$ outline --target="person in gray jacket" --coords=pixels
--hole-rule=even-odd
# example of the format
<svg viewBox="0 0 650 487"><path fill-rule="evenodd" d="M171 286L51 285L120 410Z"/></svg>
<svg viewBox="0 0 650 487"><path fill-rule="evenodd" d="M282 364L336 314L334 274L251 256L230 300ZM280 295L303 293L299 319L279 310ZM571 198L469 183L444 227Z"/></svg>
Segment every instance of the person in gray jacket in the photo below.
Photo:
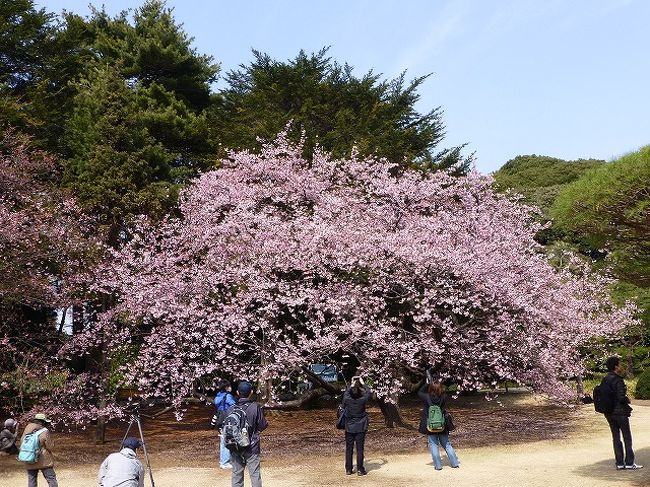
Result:
<svg viewBox="0 0 650 487"><path fill-rule="evenodd" d="M117 453L112 453L105 459L100 468L98 475L98 484L102 487L144 487L144 466L137 458L136 453L137 449L143 447L141 442L138 438L129 437L124 440L121 451Z"/></svg>
<svg viewBox="0 0 650 487"><path fill-rule="evenodd" d="M15 454L19 453L16 444L18 436L18 423L14 419L10 418L4 422L4 427L0 433L0 453L8 455Z"/></svg>

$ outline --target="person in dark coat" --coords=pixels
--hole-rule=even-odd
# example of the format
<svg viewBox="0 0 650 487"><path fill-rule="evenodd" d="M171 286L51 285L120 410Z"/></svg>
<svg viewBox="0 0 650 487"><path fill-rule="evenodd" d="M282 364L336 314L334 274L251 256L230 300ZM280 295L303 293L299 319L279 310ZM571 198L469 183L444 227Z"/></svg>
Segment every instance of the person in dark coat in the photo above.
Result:
<svg viewBox="0 0 650 487"><path fill-rule="evenodd" d="M442 385L438 380L431 383L423 385L417 394L423 402L423 409L420 423L419 432L426 435L436 471L442 469L442 461L439 449L439 445L444 448L451 464L452 468L459 468L459 461L452 445L449 439L449 432L445 429L444 431L436 433L428 431L427 426L428 415L430 406L435 405L439 406L443 413L446 411L447 399Z"/></svg>
<svg viewBox="0 0 650 487"><path fill-rule="evenodd" d="M614 408L611 413L605 415L609 425L612 434L616 465L616 469L620 470L629 469L639 469L644 467L635 463L635 457L632 445L632 438L629 419L632 411L630 404L630 400L626 393L626 386L622 376L624 372L624 370L620 363L620 358L615 356L607 359L606 364L608 372L602 382L607 391L614 396ZM623 445L621 441L621 433L625 447L625 456L624 454Z"/></svg>
<svg viewBox="0 0 650 487"><path fill-rule="evenodd" d="M353 474L353 451L354 445L356 445L357 455L357 474L360 476L366 475L366 471L364 467L364 452L365 438L369 423L369 419L366 409L366 405L371 397L371 391L365 386L361 377L354 377L351 387L344 394L342 406L344 410L345 418L345 440L346 444L345 457L345 470L347 475Z"/></svg>
<svg viewBox="0 0 650 487"><path fill-rule="evenodd" d="M261 407L258 403L252 400L253 390L252 384L246 381L243 381L238 384L237 391L238 398L237 403L234 407L241 407L245 412L248 424L250 428L250 445L243 451L231 453L232 475L232 487L244 487L244 469L248 467L252 487L262 487L260 464L260 457L261 453L260 442L260 433L266 429L268 424Z"/></svg>

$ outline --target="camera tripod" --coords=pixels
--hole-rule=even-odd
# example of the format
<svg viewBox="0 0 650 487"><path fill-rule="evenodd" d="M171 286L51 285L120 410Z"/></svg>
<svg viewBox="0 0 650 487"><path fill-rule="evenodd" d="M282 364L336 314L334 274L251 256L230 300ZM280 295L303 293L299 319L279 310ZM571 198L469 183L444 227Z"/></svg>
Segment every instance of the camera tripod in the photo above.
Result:
<svg viewBox="0 0 650 487"><path fill-rule="evenodd" d="M122 440L122 444L126 439L131 429L135 425L137 425L144 455L149 474L152 487L155 487L155 485L151 467L145 443L140 417L139 407L135 407L131 412L131 418L128 426L124 436Z"/></svg>

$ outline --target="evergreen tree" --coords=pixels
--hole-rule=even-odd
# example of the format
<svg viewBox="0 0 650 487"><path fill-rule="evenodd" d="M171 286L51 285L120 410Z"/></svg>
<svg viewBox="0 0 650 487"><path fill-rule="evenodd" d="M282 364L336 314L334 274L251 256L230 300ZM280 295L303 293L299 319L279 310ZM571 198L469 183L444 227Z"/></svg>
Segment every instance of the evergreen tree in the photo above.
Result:
<svg viewBox="0 0 650 487"><path fill-rule="evenodd" d="M214 130L220 137L219 141L229 148L259 148L258 136L270 140L292 120L291 138L300 139L303 130L306 138L304 146L305 155L310 156L315 146L319 145L337 157L349 155L354 145L362 155L378 154L395 163L429 169L450 168L461 173L468 169L471 157L461 157L461 147L441 150L437 148L445 136L440 107L421 115L414 107L420 96L417 91L427 77L418 77L407 84L404 74L394 80L381 81L380 76L370 72L359 78L354 75L352 66L339 64L326 55L329 49L325 48L309 56L302 50L293 61L281 62L272 59L269 55L253 50L255 60L248 66L243 65L225 77L229 87L222 93L223 99L213 112Z"/></svg>
<svg viewBox="0 0 650 487"><path fill-rule="evenodd" d="M116 242L125 222L138 214L161 216L171 207L175 199L176 188L173 164L176 157L149 133L146 121L159 115L155 108L147 107L146 93L131 89L125 82L118 71L107 66L98 68L96 74L82 83L75 99L75 107L67 127L66 144L73 155L65 162L64 183L72 187L86 210L99 216L102 223L109 232L109 241Z"/></svg>
<svg viewBox="0 0 650 487"><path fill-rule="evenodd" d="M148 87L153 84L157 84L172 93L194 111L199 111L210 105L210 84L216 80L219 65L213 64L212 57L198 54L191 46L193 38L189 37L174 20L172 10L165 7L165 3L157 0L149 0L134 12L132 25L126 11L111 19L105 11L93 10L93 14L89 20L89 28L94 34L94 46L104 59L111 63L119 63L122 74L130 83Z"/></svg>

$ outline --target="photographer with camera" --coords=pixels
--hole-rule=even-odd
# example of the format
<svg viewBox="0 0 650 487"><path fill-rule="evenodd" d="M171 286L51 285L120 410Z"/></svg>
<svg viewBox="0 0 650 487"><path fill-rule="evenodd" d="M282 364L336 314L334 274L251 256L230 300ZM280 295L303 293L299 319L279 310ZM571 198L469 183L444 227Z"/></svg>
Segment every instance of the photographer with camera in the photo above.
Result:
<svg viewBox="0 0 650 487"><path fill-rule="evenodd" d="M351 386L344 394L342 406L345 417L345 440L346 444L345 457L345 465L346 475L351 475L353 472L353 449L356 444L357 458L357 474L360 476L366 475L366 471L364 467L364 449L366 432L368 431L369 419L366 409L366 405L371 397L371 392L365 385L363 379L359 376L353 376Z"/></svg>
<svg viewBox="0 0 650 487"><path fill-rule="evenodd" d="M132 437L128 437L122 443L122 448L119 452L110 454L104 461L101 466L98 475L98 483L100 487L144 487L144 467L141 461L136 457L137 450L142 447L142 443L139 439Z"/></svg>
<svg viewBox="0 0 650 487"><path fill-rule="evenodd" d="M449 431L454 428L450 423L446 412L447 397L444 391L444 387L439 377L435 377L427 370L427 379L425 383L418 392L418 395L423 402L423 409L420 423L419 432L427 436L428 443L434 464L435 470L442 470L442 461L439 449L441 445L445 450L452 468L459 468L459 461L454 449L449 439Z"/></svg>

